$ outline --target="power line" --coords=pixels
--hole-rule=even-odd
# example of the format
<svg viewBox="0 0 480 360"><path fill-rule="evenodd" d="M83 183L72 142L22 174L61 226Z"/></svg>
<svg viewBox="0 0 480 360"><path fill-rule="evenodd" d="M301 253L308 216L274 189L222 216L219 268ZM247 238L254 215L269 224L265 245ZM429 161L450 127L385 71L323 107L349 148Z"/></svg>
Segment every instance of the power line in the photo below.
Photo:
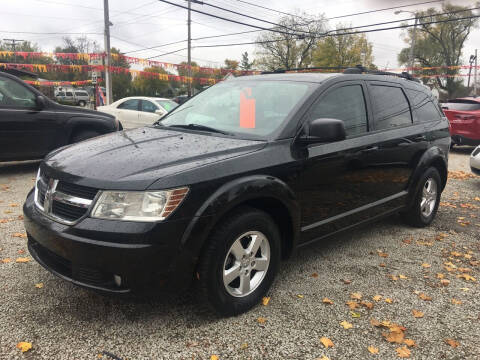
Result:
<svg viewBox="0 0 480 360"><path fill-rule="evenodd" d="M60 32L38 32L18 31L12 31L0 30L1 33L23 34L43 35L103 35L103 33L92 33L78 32L74 33Z"/></svg>
<svg viewBox="0 0 480 360"><path fill-rule="evenodd" d="M262 8L270 11L275 12L286 15L300 18L304 19L301 16L297 15L291 13L283 12L282 11L270 8L256 4L247 1L241 0L235 0L242 3L243 3L260 8Z"/></svg>
<svg viewBox="0 0 480 360"><path fill-rule="evenodd" d="M393 27L365 30L352 32L348 32L333 34L329 33L319 34L315 37L326 37L341 36L358 34L390 30L407 28L415 26L414 24L406 24ZM284 39L274 39L276 40L271 40L248 42L238 43L222 44L200 45L195 46L192 48L205 48L224 47L246 45L251 45L284 41ZM466 17L451 19L440 20L420 23L421 25L425 25L449 22L463 20L478 18L480 17L480 15L475 15ZM169 53L151 57L149 59L181 51L186 49L179 49ZM294 40L299 40L303 38L295 38Z"/></svg>
<svg viewBox="0 0 480 360"><path fill-rule="evenodd" d="M439 2L443 2L445 0L435 0L431 1L416 3L398 6L392 7L373 10L362 12L355 13L339 16L328 18L324 20L331 20L341 18L354 16L361 15L378 12L406 7L421 5ZM241 0L236 0L239 1Z"/></svg>

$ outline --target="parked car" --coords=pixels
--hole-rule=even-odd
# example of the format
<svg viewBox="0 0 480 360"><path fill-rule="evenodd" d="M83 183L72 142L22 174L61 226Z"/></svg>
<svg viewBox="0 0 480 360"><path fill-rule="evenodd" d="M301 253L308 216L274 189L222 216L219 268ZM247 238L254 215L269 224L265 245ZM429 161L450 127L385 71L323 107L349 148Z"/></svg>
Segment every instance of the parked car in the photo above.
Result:
<svg viewBox="0 0 480 360"><path fill-rule="evenodd" d="M241 77L214 85L171 112L153 126L130 130L91 140L52 153L41 163L34 189L29 193L24 206L24 219L30 253L43 266L56 275L77 285L110 293L124 293L146 290L184 290L195 282L199 297L221 314L230 315L244 312L259 303L270 287L278 271L281 259L288 258L295 249L399 212L408 223L420 227L428 226L434 219L446 181L450 138L448 122L428 89L413 81L393 76L366 74L334 74L293 73Z"/></svg>
<svg viewBox="0 0 480 360"><path fill-rule="evenodd" d="M40 92L15 76L0 72L0 161L39 159L54 149L99 135L117 131L119 127L118 121L111 115L101 114L94 111L62 105L48 99Z"/></svg>
<svg viewBox="0 0 480 360"><path fill-rule="evenodd" d="M470 166L473 173L480 176L480 145L478 146L477 146L471 154L470 159Z"/></svg>
<svg viewBox="0 0 480 360"><path fill-rule="evenodd" d="M90 96L86 90L81 90L67 89L69 90L64 90L58 91L55 97L58 102L63 104L67 104L79 106L84 107L90 102Z"/></svg>
<svg viewBox="0 0 480 360"><path fill-rule="evenodd" d="M173 101L177 102L176 103L180 105L187 101L190 98L186 95L180 95L173 98Z"/></svg>
<svg viewBox="0 0 480 360"><path fill-rule="evenodd" d="M178 104L171 100L165 98L143 97L128 97L117 101L109 105L96 107L98 111L114 115L122 124L125 129L132 128L148 125L151 125L164 115L178 106Z"/></svg>
<svg viewBox="0 0 480 360"><path fill-rule="evenodd" d="M442 104L442 109L449 120L451 125L452 145L480 145L480 98L462 98L454 99Z"/></svg>

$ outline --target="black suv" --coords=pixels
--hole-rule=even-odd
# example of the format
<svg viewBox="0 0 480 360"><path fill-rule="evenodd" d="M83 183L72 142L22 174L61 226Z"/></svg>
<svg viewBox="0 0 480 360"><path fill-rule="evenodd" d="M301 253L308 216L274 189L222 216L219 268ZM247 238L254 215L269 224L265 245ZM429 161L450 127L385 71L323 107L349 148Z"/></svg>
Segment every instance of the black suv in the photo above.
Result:
<svg viewBox="0 0 480 360"><path fill-rule="evenodd" d="M51 153L41 164L34 189L29 194L24 205L25 223L30 253L39 263L59 277L88 288L114 293L156 289L182 290L195 283L201 297L221 314L230 315L244 312L259 302L272 284L282 258L288 257L294 249L400 211L409 224L424 227L433 221L447 178L447 164L450 141L448 122L428 89L414 81L387 75L349 74L296 74L247 76L222 82L195 96L153 125L92 139Z"/></svg>
<svg viewBox="0 0 480 360"><path fill-rule="evenodd" d="M25 160L42 158L51 151L67 144L73 143L103 134L117 131L120 125L113 116L90 110L60 105L48 99L41 93L15 76L0 72L0 161Z"/></svg>

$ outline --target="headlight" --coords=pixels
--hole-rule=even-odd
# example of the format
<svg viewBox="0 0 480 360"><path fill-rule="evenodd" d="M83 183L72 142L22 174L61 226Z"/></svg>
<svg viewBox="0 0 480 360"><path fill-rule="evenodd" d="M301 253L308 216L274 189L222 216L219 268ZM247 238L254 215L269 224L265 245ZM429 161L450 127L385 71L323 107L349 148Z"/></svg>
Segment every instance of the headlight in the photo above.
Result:
<svg viewBox="0 0 480 360"><path fill-rule="evenodd" d="M95 218L129 221L134 221L151 222L164 220L177 208L186 196L189 189L185 187L176 189L161 191L102 191L95 204L91 216Z"/></svg>

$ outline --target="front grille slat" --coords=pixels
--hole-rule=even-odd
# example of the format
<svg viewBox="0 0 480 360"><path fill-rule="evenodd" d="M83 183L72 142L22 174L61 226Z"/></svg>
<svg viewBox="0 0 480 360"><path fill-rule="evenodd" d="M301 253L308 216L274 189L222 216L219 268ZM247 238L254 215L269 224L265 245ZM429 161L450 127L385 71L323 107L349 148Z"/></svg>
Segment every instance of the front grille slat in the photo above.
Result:
<svg viewBox="0 0 480 360"><path fill-rule="evenodd" d="M70 195L86 199L92 200L94 199L96 195L98 190L94 188L87 187L71 183L60 181L57 186L57 191Z"/></svg>
<svg viewBox="0 0 480 360"><path fill-rule="evenodd" d="M74 221L85 215L87 210L83 208L75 206L62 203L57 201L53 201L52 206L52 214L57 217L70 221Z"/></svg>

